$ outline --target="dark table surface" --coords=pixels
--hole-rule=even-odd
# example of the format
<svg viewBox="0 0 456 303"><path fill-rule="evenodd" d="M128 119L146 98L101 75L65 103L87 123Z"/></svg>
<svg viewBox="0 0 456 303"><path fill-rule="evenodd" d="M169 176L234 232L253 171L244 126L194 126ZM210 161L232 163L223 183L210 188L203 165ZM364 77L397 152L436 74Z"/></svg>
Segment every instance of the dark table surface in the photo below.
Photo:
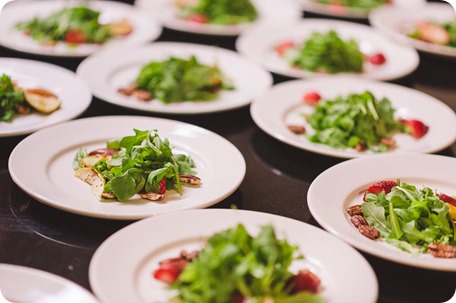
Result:
<svg viewBox="0 0 456 303"><path fill-rule="evenodd" d="M251 119L248 107L221 113L185 116L147 114L115 106L94 98L89 108L81 117L108 115L147 115L174 119L194 124L218 133L234 144L242 152L247 164L246 176L240 187L228 198L212 207L227 208L234 204L240 209L252 210L281 215L319 226L312 217L307 206L307 192L311 183L321 172L343 160L318 155L294 148L277 141L258 128ZM85 217L64 212L42 204L27 195L13 183L8 170L8 159L12 149L27 136L0 138L0 263L16 264L44 270L69 279L89 289L88 270L91 258L98 246L108 237L133 221L115 221ZM363 254L375 271L379 284L379 302L445 302L455 293L456 277L454 273L419 269L401 265ZM420 53L421 64L415 73L395 83L417 89L438 98L456 110L456 61ZM164 29L158 41L181 41L208 44L234 49L235 38L217 38L187 34ZM0 56L25 58L46 61L75 70L80 59L44 58L0 48ZM438 153L453 157L456 153L456 144ZM274 75L274 82L279 83L289 79Z"/></svg>

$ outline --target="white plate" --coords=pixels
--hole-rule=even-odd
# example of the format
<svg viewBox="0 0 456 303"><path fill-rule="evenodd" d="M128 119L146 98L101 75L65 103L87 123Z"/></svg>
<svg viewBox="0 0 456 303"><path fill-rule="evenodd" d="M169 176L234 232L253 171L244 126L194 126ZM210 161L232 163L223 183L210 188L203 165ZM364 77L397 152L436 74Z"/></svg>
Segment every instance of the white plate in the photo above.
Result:
<svg viewBox="0 0 456 303"><path fill-rule="evenodd" d="M0 19L0 44L5 47L23 52L49 56L70 57L84 57L89 55L102 48L111 47L116 47L120 45L142 43L156 39L161 33L161 28L152 16L144 13L130 5L112 1L99 1L91 0L86 2L82 1L50 0L39 1L17 0L8 4L2 9ZM60 42L53 46L44 46L15 29L15 25L20 22L28 21L36 17L46 17L53 13L67 6L73 6L80 5L83 3L88 3L90 8L101 12L100 21L104 23L108 23L118 21L125 18L133 25L134 29L132 33L125 37L112 39L102 46L95 44L82 44L76 47L69 47L65 42Z"/></svg>
<svg viewBox="0 0 456 303"><path fill-rule="evenodd" d="M456 19L455 11L452 6L446 3L428 3L427 5L413 9L402 9L390 7L380 9L374 12L369 16L369 20L372 25L382 31L389 36L399 42L410 45L421 51L449 57L456 57L456 47L444 46L430 43L409 37L407 36L414 28L417 23L425 21L447 22Z"/></svg>
<svg viewBox="0 0 456 303"><path fill-rule="evenodd" d="M175 0L136 0L135 5L148 11L161 21L164 26L171 29L186 32L209 35L230 36L234 36L238 35L244 30L254 24L286 24L297 20L301 18L301 12L299 6L292 0L250 0L260 14L257 20L251 23L236 25L226 25L200 24L180 19L177 15L178 9L175 4Z"/></svg>
<svg viewBox="0 0 456 303"><path fill-rule="evenodd" d="M456 115L453 110L442 102L430 96L415 90L393 84L378 82L363 79L341 78L331 78L307 80L295 80L274 86L268 93L255 99L251 106L251 114L254 121L261 129L278 140L301 149L335 157L350 158L378 154L371 152L358 152L353 149L336 149L326 145L311 142L303 135L297 135L288 130L287 125L307 125L301 113L312 113L313 107L303 104L302 98L305 93L316 90L325 99L332 99L340 95L345 96L351 93L361 93L367 90L371 91L377 98L388 97L401 118L408 119L416 119L420 120L429 126L429 131L425 136L418 140L409 135L403 134L398 134L394 136L399 147L386 153L392 154L404 152L431 153L446 148L456 140Z"/></svg>
<svg viewBox="0 0 456 303"><path fill-rule="evenodd" d="M20 135L30 133L42 128L61 122L75 118L84 112L90 104L92 96L86 84L81 80L71 71L58 66L42 62L22 59L8 58L0 58L0 75L5 73L20 86L26 88L42 88L52 92L60 98L61 102L61 108L54 112L48 115L44 115L34 112L28 115L16 115L12 122L0 122L0 137Z"/></svg>
<svg viewBox="0 0 456 303"><path fill-rule="evenodd" d="M456 166L456 158L433 155L403 154L401 155L391 155L353 159L336 165L330 168L317 177L310 186L307 198L309 208L313 216L322 227L358 249L381 258L406 265L423 268L446 271L456 271L456 263L454 259L446 259L436 258L429 255L412 255L380 240L374 241L360 234L356 228L351 224L346 208L351 205L362 203L362 196L361 192L373 183L382 180L392 180L401 179L401 181L419 186L426 186L451 195L456 195L456 182L452 168Z"/></svg>
<svg viewBox="0 0 456 303"><path fill-rule="evenodd" d="M90 263L89 276L91 287L100 300L107 303L126 302L169 302L169 295L164 284L153 279L152 274L160 260L177 256L182 249L190 250L202 248L205 240L214 233L233 227L239 223L244 224L251 234L257 234L260 225L271 224L275 227L278 237L287 239L290 243L299 246L299 252L305 255L305 262L293 265L298 269L305 265L321 278L324 289L322 294L327 302L358 302L360 297L366 303L376 302L378 291L377 280L371 267L359 253L338 239L318 228L299 221L271 214L240 210L216 209L206 209L181 212L148 219L130 225L111 236L97 249ZM128 258L122 257L122 250L128 246ZM144 241L144 239L154 239L151 241Z"/></svg>
<svg viewBox="0 0 456 303"><path fill-rule="evenodd" d="M63 123L40 131L24 139L13 150L9 159L9 171L15 183L31 196L45 204L70 212L82 215L111 219L138 219L180 210L207 207L224 199L236 190L243 180L246 168L243 156L235 146L217 134L193 125L171 120L136 116L107 116L89 118ZM75 177L72 167L73 158L80 147L86 147L88 151L105 146L106 141L133 134L133 128L142 130L157 129L161 138L168 138L175 151L189 154L195 162L197 174L202 180L201 186L197 187L184 186L182 197L173 191L168 192L164 200L156 203L136 196L126 203L113 202L101 202L91 193L90 186Z"/></svg>
<svg viewBox="0 0 456 303"><path fill-rule="evenodd" d="M95 96L110 103L124 107L149 112L157 112L175 114L195 114L222 111L237 108L249 104L253 98L265 92L272 84L272 76L260 66L232 51L211 46L184 43L166 42L158 42L153 44L134 47L123 48L115 51L105 51L84 60L78 68L77 73L91 88ZM177 102L166 104L157 99L145 102L133 97L125 96L117 92L119 88L127 86L136 79L142 67L152 61L160 61L165 60L172 56L183 58L188 58L194 54L202 64L211 65L217 64L222 72L233 82L235 89L230 91L222 90L216 100L201 102Z"/></svg>
<svg viewBox="0 0 456 303"><path fill-rule="evenodd" d="M97 303L98 301L90 292L73 282L62 277L43 271L31 268L16 265L4 264L0 264L0 302L5 303L4 298L12 302L47 303L57 302L74 303Z"/></svg>
<svg viewBox="0 0 456 303"><path fill-rule="evenodd" d="M255 60L260 63L272 72L294 78L323 77L346 74L355 75L359 77L381 80L390 80L403 77L414 71L417 67L419 63L419 57L416 51L411 47L399 44L392 41L381 35L368 26L349 22L317 19L304 19L306 20L291 25L281 26L261 26L253 27L241 34L236 42L236 47L239 52ZM321 32L325 33L331 30L335 30L343 40L354 39L358 41L361 51L366 54L383 53L386 58L386 63L382 65L376 66L366 62L362 73L350 73L330 74L314 73L293 67L276 53L275 48L281 42L290 40L300 45L301 43L309 38L313 32Z"/></svg>

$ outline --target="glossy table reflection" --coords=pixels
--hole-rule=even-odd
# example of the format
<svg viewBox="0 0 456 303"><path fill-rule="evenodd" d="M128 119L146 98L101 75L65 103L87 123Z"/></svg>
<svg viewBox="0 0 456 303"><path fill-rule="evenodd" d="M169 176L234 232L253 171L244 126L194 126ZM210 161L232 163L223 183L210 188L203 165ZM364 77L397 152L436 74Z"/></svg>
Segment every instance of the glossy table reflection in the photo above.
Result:
<svg viewBox="0 0 456 303"><path fill-rule="evenodd" d="M8 157L15 145L26 136L0 139L0 262L27 266L44 270L67 278L89 289L88 272L90 259L98 246L113 233L132 221L114 221L84 217L63 212L39 203L20 190L13 182L8 171ZM326 169L342 160L305 152L278 142L260 130L252 121L248 106L237 110L213 114L188 116L152 115L192 123L216 132L232 142L243 154L247 164L247 170L244 182L232 196L214 206L218 208L229 208L232 204L241 209L253 210L277 214L319 226L311 216L306 203L307 191L313 179ZM379 302L445 302L454 294L456 284L454 273L438 272L407 267L364 254L376 273L379 281L380 293ZM456 84L455 80L456 60L435 57L421 53L421 65L414 74L395 83L415 88L439 98L456 111ZM235 38L214 38L181 33L165 29L158 41L179 41L209 44L234 49ZM94 98L92 104L82 117L106 115L144 115L143 113L114 106ZM75 70L80 60L38 57L0 48L0 56L26 58L46 61ZM438 154L456 156L456 143ZM274 75L275 84L289 79ZM141 241L149 241L152 239L137 239ZM128 247L125 252L128 258Z"/></svg>

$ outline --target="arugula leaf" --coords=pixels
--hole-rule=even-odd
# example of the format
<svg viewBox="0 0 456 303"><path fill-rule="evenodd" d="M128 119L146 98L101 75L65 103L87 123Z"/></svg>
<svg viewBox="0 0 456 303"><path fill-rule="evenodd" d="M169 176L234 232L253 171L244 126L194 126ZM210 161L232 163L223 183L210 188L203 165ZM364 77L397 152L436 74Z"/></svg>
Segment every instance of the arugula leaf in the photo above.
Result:
<svg viewBox="0 0 456 303"><path fill-rule="evenodd" d="M76 154L73 160L73 170L76 170L80 168L81 166L80 162L83 158L87 156L86 150L84 148L80 148Z"/></svg>
<svg viewBox="0 0 456 303"><path fill-rule="evenodd" d="M339 0L336 2L343 6L353 7L358 8L362 8L369 9L378 7L387 3L387 0ZM334 3L334 0L313 0L319 3L326 4L330 4Z"/></svg>
<svg viewBox="0 0 456 303"><path fill-rule="evenodd" d="M367 202L362 204L362 211L365 218L369 225L374 226L380 233L383 237L388 237L391 232L391 227L389 223L386 218L385 211L384 207L376 205L376 204L371 202Z"/></svg>
<svg viewBox="0 0 456 303"><path fill-rule="evenodd" d="M27 106L28 103L26 102L24 94L21 89L15 89L15 88L10 76L3 74L0 78L0 121L7 122L11 122L15 116L18 111L18 107L23 106Z"/></svg>

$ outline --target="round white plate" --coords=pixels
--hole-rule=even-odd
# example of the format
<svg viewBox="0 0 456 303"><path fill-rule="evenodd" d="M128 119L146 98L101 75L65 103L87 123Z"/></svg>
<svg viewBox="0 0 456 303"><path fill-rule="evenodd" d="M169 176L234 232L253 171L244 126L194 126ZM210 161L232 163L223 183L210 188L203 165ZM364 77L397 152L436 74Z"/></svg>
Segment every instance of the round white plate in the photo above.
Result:
<svg viewBox="0 0 456 303"><path fill-rule="evenodd" d="M398 85L354 78L341 78L324 78L309 80L299 80L289 81L275 86L266 94L255 99L251 106L251 115L255 123L264 131L273 137L283 142L301 149L326 155L343 158L349 158L379 154L368 151L358 152L353 149L336 149L326 145L310 142L305 135L297 135L288 130L287 125L303 125L310 128L302 115L304 113L308 114L313 111L313 107L303 104L302 98L305 93L316 90L324 99L332 99L340 95L345 96L351 93L361 93L367 90L372 92L378 98L386 97L390 100L398 115L404 119L418 119L430 127L428 133L420 139L416 139L409 135L397 133L394 137L397 143L397 148L386 153L391 154L406 152L431 153L446 148L456 140L456 115L452 109L442 102L421 92Z"/></svg>
<svg viewBox="0 0 456 303"><path fill-rule="evenodd" d="M71 71L52 64L29 60L12 58L0 58L0 74L6 74L21 87L26 88L42 88L52 92L60 98L61 102L61 108L54 112L48 115L44 115L34 112L28 115L16 115L12 122L0 122L0 137L20 135L30 133L42 128L61 122L75 118L84 112L90 104L92 96L86 84L81 80Z"/></svg>
<svg viewBox="0 0 456 303"><path fill-rule="evenodd" d="M304 19L306 20L291 25L279 26L259 26L252 28L240 35L236 43L236 47L239 52L259 62L269 70L275 73L295 78L324 77L347 74L354 75L360 77L381 80L390 80L403 77L414 71L417 67L419 63L419 57L417 52L411 47L399 44L392 41L381 35L368 26L349 22L317 19ZM274 49L281 42L290 40L299 45L310 37L313 32L321 32L325 33L330 30L335 30L343 40L354 39L358 41L361 51L366 54L383 53L386 58L386 63L382 65L376 66L366 62L364 66L364 71L360 73L347 73L331 74L315 73L292 67L285 59L280 57Z"/></svg>
<svg viewBox="0 0 456 303"><path fill-rule="evenodd" d="M17 0L8 4L2 9L0 17L0 44L5 47L18 51L48 56L71 57L84 57L89 55L102 48L111 47L128 44L137 44L142 43L156 39L161 33L161 28L157 23L153 17L127 4L111 1L92 0L85 2L78 1L54 0L35 1L21 0ZM126 19L131 23L134 28L133 32L129 35L125 37L113 39L107 42L103 46L96 44L82 44L76 47L69 47L65 42L60 42L53 46L44 46L24 34L15 28L17 23L27 21L37 17L43 18L67 6L73 6L80 5L83 3L88 3L90 8L101 12L100 21L104 23L109 23L118 21L122 19Z"/></svg>
<svg viewBox="0 0 456 303"><path fill-rule="evenodd" d="M380 9L374 12L368 17L371 24L392 38L399 42L410 45L419 50L425 52L445 56L456 57L456 47L445 46L434 44L409 37L408 34L413 31L417 23L425 21L435 21L439 23L447 22L456 19L455 11L452 6L446 3L427 3L426 5L412 9L403 9L392 7L388 7Z"/></svg>
<svg viewBox="0 0 456 303"><path fill-rule="evenodd" d="M242 57L233 51L211 46L184 43L166 42L158 42L153 44L136 47L121 48L115 51L105 51L84 60L78 68L77 73L90 87L95 96L112 104L143 111L176 114L196 114L223 111L245 106L251 102L253 98L265 92L272 84L272 76L256 63ZM134 97L125 96L117 92L119 88L127 86L136 79L142 67L152 61L160 61L165 60L172 56L183 58L188 58L194 54L203 65L217 65L221 70L234 84L235 90L222 90L216 100L200 102L176 102L165 104L157 99L149 101L141 101Z"/></svg>
<svg viewBox="0 0 456 303"><path fill-rule="evenodd" d="M136 116L106 116L82 119L60 124L43 130L29 136L19 143L12 152L9 161L9 171L15 183L31 196L45 204L76 214L109 219L139 219L169 212L210 206L224 199L236 190L243 180L246 169L244 158L237 148L221 136L202 128L193 125L171 120ZM134 134L133 128L144 130L157 129L162 139L168 138L175 152L188 153L195 162L197 174L202 180L202 184L198 187L184 186L182 197L173 191L168 192L163 201L155 202L135 197L124 203L115 201L109 202L101 202L91 193L90 186L74 176L72 165L73 158L80 147L86 147L88 151L101 147L105 147L106 141Z"/></svg>
<svg viewBox="0 0 456 303"><path fill-rule="evenodd" d="M32 268L8 264L0 264L0 302L5 303L4 298L10 302L31 302L50 303L55 302L78 303L96 303L98 302L92 294L84 288L69 280L51 273Z"/></svg>
<svg viewBox="0 0 456 303"><path fill-rule="evenodd" d="M353 159L333 166L321 174L314 180L309 189L307 198L309 208L313 216L322 227L358 249L381 258L406 265L423 268L446 271L456 271L456 263L454 259L435 258L430 255L413 255L386 243L381 240L373 241L362 235L352 224L346 211L347 206L362 203L363 193L359 193L373 183L382 180L395 180L399 178L404 182L414 184L419 187L426 186L451 195L456 195L456 183L453 170L448 168L456 167L456 158L433 155L403 154L401 155L391 155Z"/></svg>
<svg viewBox="0 0 456 303"><path fill-rule="evenodd" d="M166 289L164 283L154 280L152 273L157 267L158 262L164 259L177 256L182 249L190 250L202 248L205 240L213 234L242 223L251 234L256 234L262 225L272 224L275 228L278 237L282 238L299 247L299 252L305 256L305 261L291 265L297 270L306 266L321 279L324 290L322 294L327 302L358 302L360 297L366 303L376 302L378 291L377 281L374 272L367 262L358 252L341 241L318 228L299 221L271 214L241 210L215 209L206 209L181 212L143 220L128 226L117 232L109 238L97 249L90 263L89 278L91 286L98 298L103 302L169 302L170 295ZM122 258L122 250L128 246L128 258ZM144 241L144 239L154 239L151 241Z"/></svg>
<svg viewBox="0 0 456 303"><path fill-rule="evenodd" d="M175 4L175 0L136 0L135 5L148 11L158 19L160 19L163 25L168 28L179 31L208 35L233 36L239 35L242 31L254 24L286 24L300 19L302 14L298 5L292 0L250 0L258 11L259 15L258 19L251 23L236 25L226 25L200 24L183 20L178 17L178 8Z"/></svg>

